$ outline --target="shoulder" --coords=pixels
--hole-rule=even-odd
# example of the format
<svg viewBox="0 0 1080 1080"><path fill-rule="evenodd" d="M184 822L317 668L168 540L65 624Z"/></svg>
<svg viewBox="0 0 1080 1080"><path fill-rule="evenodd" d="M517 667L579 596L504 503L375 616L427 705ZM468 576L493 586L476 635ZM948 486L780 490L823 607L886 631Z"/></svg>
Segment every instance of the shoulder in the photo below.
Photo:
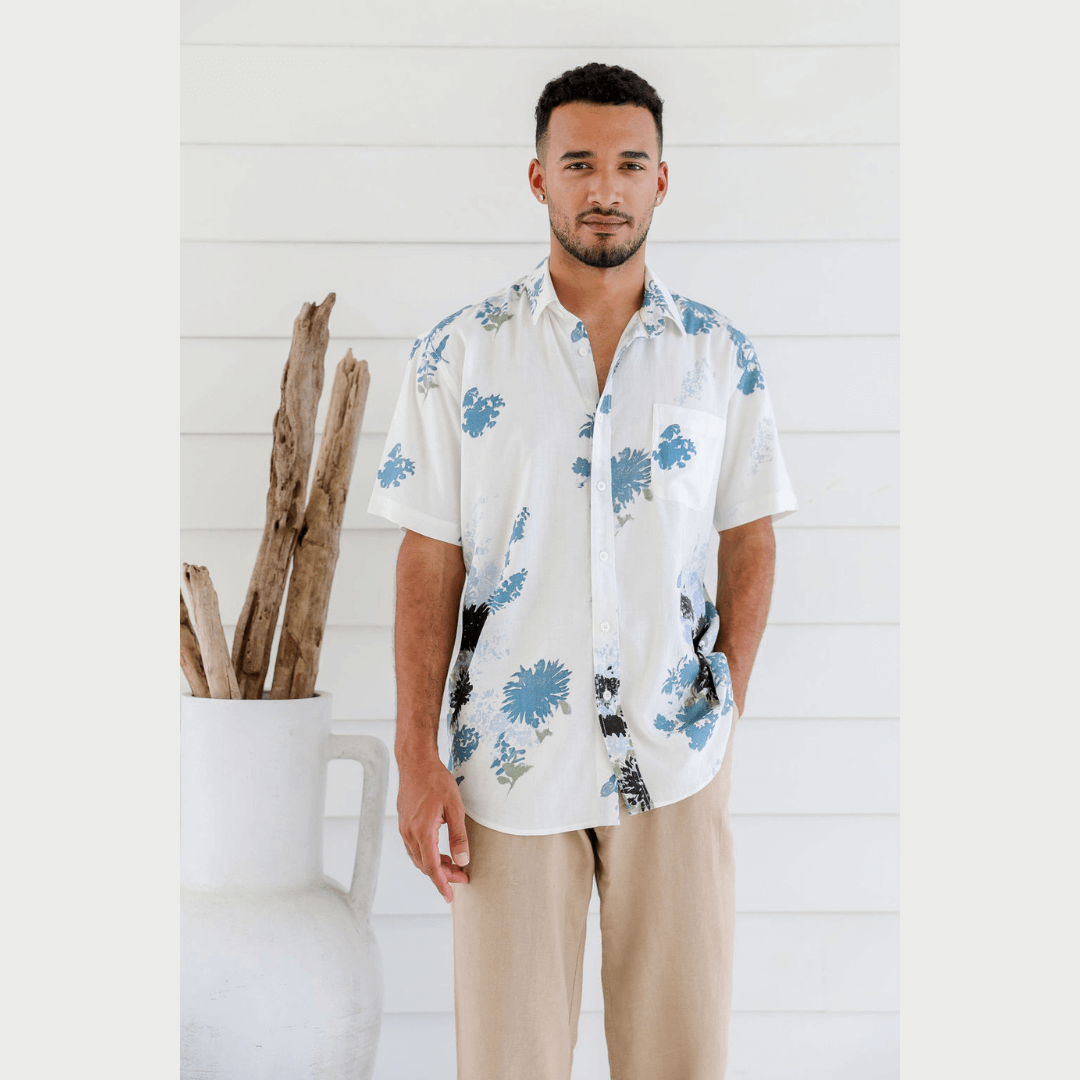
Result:
<svg viewBox="0 0 1080 1080"><path fill-rule="evenodd" d="M671 292L671 297L674 302L684 328L690 335L706 334L711 336L715 331L721 331L729 325L727 317L705 303Z"/></svg>
<svg viewBox="0 0 1080 1080"><path fill-rule="evenodd" d="M710 336L710 344L723 350L720 354L729 369L730 380L729 385L747 395L764 386L764 381L754 345L741 330L734 326L728 317L706 304L672 293L672 297L678 309L684 327L690 335L706 334Z"/></svg>
<svg viewBox="0 0 1080 1080"><path fill-rule="evenodd" d="M523 303L530 299L528 274L506 285L466 310L470 313L474 328L485 334L497 334L501 327L520 315Z"/></svg>
<svg viewBox="0 0 1080 1080"><path fill-rule="evenodd" d="M518 302L526 298L527 291L524 278L509 284L483 299L467 305L445 316L413 342L412 357L419 351L432 357L437 364L441 356L439 350L455 345L455 338L463 344L471 332L496 333L500 327L517 315Z"/></svg>
<svg viewBox="0 0 1080 1080"><path fill-rule="evenodd" d="M459 338L455 325L469 308L465 307L442 318L432 327L414 340L409 358L416 366L417 389L426 395L427 391L440 384L440 375L455 368L455 357L460 356L461 350L451 343L451 338Z"/></svg>
<svg viewBox="0 0 1080 1080"><path fill-rule="evenodd" d="M528 298L526 278L520 278L477 302L465 306L447 315L413 342L410 360L416 359L418 383L425 389L437 384L440 371L453 371L455 379L459 378L466 350L471 343L480 343L498 334L502 326L521 315L521 308Z"/></svg>
<svg viewBox="0 0 1080 1080"><path fill-rule="evenodd" d="M684 328L691 335L705 334L714 339L713 343L727 347L737 354L741 350L753 351L753 346L742 332L733 325L728 317L709 305L672 292L671 296L676 306Z"/></svg>

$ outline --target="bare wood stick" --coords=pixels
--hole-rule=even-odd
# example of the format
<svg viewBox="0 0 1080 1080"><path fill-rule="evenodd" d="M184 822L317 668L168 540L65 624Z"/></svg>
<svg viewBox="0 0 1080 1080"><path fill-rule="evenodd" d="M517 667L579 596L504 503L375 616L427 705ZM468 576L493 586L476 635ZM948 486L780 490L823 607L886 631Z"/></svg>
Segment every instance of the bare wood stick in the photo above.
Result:
<svg viewBox="0 0 1080 1080"><path fill-rule="evenodd" d="M370 379L367 361L356 361L350 348L336 369L323 437L302 530L297 541L270 696L274 699L311 697L314 693L333 577L340 550L340 537L347 496L353 470Z"/></svg>
<svg viewBox="0 0 1080 1080"><path fill-rule="evenodd" d="M180 664L194 697L211 697L210 692L196 634L190 619L182 589L180 595Z"/></svg>
<svg viewBox="0 0 1080 1080"><path fill-rule="evenodd" d="M243 607L233 638L232 660L243 699L261 699L270 662L273 639L296 539L303 521L308 480L314 443L316 413L324 379L324 358L329 339L328 320L336 298L331 292L321 305L305 303L294 323L292 343L281 381L281 403L275 416L265 527Z"/></svg>
<svg viewBox="0 0 1080 1080"><path fill-rule="evenodd" d="M204 665L210 697L240 699L240 692L235 672L232 665L220 616L218 598L209 573L206 567L184 563L184 574L192 604L195 631Z"/></svg>

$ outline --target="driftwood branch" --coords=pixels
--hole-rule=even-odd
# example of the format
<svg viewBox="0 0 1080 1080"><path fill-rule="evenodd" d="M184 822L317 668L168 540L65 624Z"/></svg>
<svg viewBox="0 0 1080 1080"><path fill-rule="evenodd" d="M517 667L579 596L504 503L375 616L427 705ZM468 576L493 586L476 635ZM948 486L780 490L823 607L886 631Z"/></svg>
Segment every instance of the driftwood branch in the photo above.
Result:
<svg viewBox="0 0 1080 1080"><path fill-rule="evenodd" d="M192 604L192 612L199 651L202 656L210 697L240 699L240 691L231 660L221 620L217 594L206 567L184 563L184 574Z"/></svg>
<svg viewBox="0 0 1080 1080"><path fill-rule="evenodd" d="M261 699L270 662L272 644L291 559L303 518L314 440L316 413L324 379L324 358L329 339L328 320L336 298L331 292L321 305L305 303L294 323L292 343L281 382L281 403L274 419L269 491L267 495L265 527L247 593L233 639L232 661L243 699Z"/></svg>
<svg viewBox="0 0 1080 1080"><path fill-rule="evenodd" d="M210 697L210 691L196 634L181 589L180 598L180 663L184 674L194 697Z"/></svg>
<svg viewBox="0 0 1080 1080"><path fill-rule="evenodd" d="M340 551L340 536L370 379L367 361L356 361L350 348L336 369L323 437L304 521L296 545L270 695L272 699L313 697L333 578Z"/></svg>

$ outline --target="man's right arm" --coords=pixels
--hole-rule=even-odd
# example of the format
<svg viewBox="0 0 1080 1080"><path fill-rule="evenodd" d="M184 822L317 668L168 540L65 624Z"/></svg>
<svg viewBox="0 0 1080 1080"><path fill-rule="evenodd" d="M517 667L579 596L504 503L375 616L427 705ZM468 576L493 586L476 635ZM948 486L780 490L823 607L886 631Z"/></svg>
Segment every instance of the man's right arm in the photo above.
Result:
<svg viewBox="0 0 1080 1080"><path fill-rule="evenodd" d="M398 553L396 582L395 653L397 704L395 751L400 780L397 804L400 834L413 862L428 875L448 902L454 897L448 882L468 882L468 877L459 867L469 860L463 805L455 779L438 756L438 734L442 697L456 635L461 596L466 574L461 547L407 529ZM444 820L448 824L450 848L458 865L438 850L438 833Z"/></svg>

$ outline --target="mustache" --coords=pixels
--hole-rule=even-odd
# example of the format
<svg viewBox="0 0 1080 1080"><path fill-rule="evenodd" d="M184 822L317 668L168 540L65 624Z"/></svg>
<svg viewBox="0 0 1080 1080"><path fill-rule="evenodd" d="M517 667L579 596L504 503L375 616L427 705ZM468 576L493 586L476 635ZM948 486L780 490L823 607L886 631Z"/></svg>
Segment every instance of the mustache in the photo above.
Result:
<svg viewBox="0 0 1080 1080"><path fill-rule="evenodd" d="M596 209L591 209L576 216L576 223L582 223L586 217L609 217L628 222L632 222L632 216L612 210L608 211Z"/></svg>

